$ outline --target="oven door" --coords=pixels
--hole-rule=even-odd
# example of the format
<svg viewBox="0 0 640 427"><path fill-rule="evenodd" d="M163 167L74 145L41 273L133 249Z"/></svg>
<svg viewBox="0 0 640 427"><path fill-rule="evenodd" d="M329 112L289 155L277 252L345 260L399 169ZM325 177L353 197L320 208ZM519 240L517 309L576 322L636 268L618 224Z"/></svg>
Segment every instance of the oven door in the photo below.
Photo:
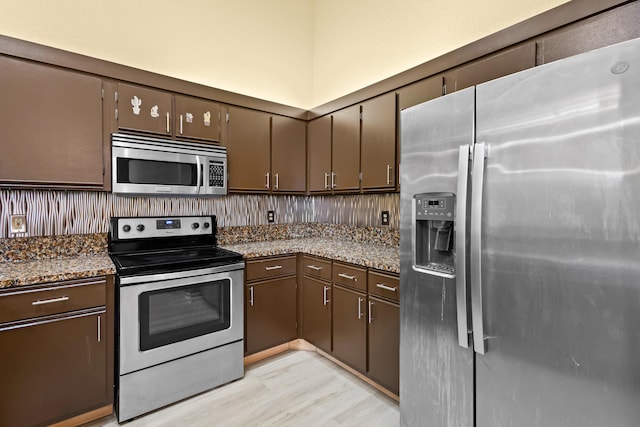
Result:
<svg viewBox="0 0 640 427"><path fill-rule="evenodd" d="M181 277L162 280L161 276L171 277L175 274L149 276L150 281L127 285L119 285L119 366L121 375L243 339L243 263L234 265L237 270L205 274L206 269L197 271L196 275L186 277L194 272L182 272Z"/></svg>

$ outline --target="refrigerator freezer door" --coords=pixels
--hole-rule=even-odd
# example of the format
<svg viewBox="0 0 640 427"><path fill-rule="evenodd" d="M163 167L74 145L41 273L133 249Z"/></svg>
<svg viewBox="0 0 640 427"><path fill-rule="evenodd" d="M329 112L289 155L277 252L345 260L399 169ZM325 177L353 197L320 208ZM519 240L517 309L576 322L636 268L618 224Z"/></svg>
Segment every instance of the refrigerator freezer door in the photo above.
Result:
<svg viewBox="0 0 640 427"><path fill-rule="evenodd" d="M546 65L476 87L477 140L487 143L482 215L482 273L486 355L476 355L476 426L481 427L519 426L637 426L640 420L640 191L640 39Z"/></svg>
<svg viewBox="0 0 640 427"><path fill-rule="evenodd" d="M402 155L401 160L401 285L403 290L401 298L400 392L401 426L427 425L468 427L473 425L473 350L459 346L455 280L423 273L412 270L412 200L414 195L429 192L457 193L459 147L473 142L474 112L474 88L470 88L405 110L401 114ZM466 250L456 247L455 251ZM464 204L465 200L456 200Z"/></svg>

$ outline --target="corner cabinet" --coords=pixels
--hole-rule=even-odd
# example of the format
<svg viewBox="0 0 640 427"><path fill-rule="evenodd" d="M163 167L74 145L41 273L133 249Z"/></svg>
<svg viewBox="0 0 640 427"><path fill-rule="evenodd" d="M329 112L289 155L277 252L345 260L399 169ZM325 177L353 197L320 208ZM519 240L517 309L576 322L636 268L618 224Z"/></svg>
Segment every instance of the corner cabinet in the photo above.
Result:
<svg viewBox="0 0 640 427"><path fill-rule="evenodd" d="M297 302L296 255L252 260L246 262L245 323L245 354L252 354L287 342L297 338Z"/></svg>
<svg viewBox="0 0 640 427"><path fill-rule="evenodd" d="M332 144L332 171L330 179L332 190L336 192L354 192L360 191L360 106L356 105L333 113Z"/></svg>
<svg viewBox="0 0 640 427"><path fill-rule="evenodd" d="M332 116L323 116L309 122L307 126L307 174L308 192L312 194L330 194L332 190L331 184L332 162Z"/></svg>
<svg viewBox="0 0 640 427"><path fill-rule="evenodd" d="M109 177L104 174L102 79L80 73L0 55L0 85L2 92L0 99L0 133L2 137L2 153L0 157L0 186L36 188L90 189L103 190Z"/></svg>
<svg viewBox="0 0 640 427"><path fill-rule="evenodd" d="M113 401L113 278L107 277L54 283L43 285L0 290L0 346L3 350L0 356L0 375L3 385L0 391L0 425L23 426L48 424L63 420L111 405Z"/></svg>

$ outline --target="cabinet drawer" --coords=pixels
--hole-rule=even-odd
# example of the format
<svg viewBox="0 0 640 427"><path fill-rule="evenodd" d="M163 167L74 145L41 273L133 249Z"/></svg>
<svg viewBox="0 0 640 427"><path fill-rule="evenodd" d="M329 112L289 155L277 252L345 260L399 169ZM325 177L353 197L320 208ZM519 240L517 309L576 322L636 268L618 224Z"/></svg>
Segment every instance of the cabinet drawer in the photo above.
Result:
<svg viewBox="0 0 640 427"><path fill-rule="evenodd" d="M396 301L399 301L400 291L400 282L398 277L373 271L369 271L368 276L368 291L370 294Z"/></svg>
<svg viewBox="0 0 640 427"><path fill-rule="evenodd" d="M367 288L366 278L366 269L357 267L352 265L335 262L333 264L333 273L332 278L334 283L340 284L361 290L366 292Z"/></svg>
<svg viewBox="0 0 640 427"><path fill-rule="evenodd" d="M331 281L332 276L331 271L331 261L329 260L308 256L303 256L303 274L306 275L315 277L329 281Z"/></svg>
<svg viewBox="0 0 640 427"><path fill-rule="evenodd" d="M76 310L102 306L106 305L106 283L104 278L96 278L95 280L87 281L62 282L45 286L25 288L16 288L0 294L0 323L62 313Z"/></svg>
<svg viewBox="0 0 640 427"><path fill-rule="evenodd" d="M285 257L271 258L247 261L246 268L246 281L251 281L274 277L296 274L296 256L287 256Z"/></svg>

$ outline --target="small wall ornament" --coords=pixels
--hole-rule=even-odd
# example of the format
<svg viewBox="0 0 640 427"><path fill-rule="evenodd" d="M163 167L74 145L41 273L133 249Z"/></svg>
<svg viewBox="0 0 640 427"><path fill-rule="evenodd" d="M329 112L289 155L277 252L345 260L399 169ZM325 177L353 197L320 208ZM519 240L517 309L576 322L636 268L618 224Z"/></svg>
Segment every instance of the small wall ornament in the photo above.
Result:
<svg viewBox="0 0 640 427"><path fill-rule="evenodd" d="M158 111L159 107L158 105L154 105L151 109L150 113L151 117L155 118L159 117L159 113Z"/></svg>
<svg viewBox="0 0 640 427"><path fill-rule="evenodd" d="M134 114L135 115L139 115L141 110L140 106L142 105L142 100L136 96L134 96L131 100L132 109Z"/></svg>
<svg viewBox="0 0 640 427"><path fill-rule="evenodd" d="M206 111L203 115L204 123L205 126L210 126L211 113L210 111Z"/></svg>

